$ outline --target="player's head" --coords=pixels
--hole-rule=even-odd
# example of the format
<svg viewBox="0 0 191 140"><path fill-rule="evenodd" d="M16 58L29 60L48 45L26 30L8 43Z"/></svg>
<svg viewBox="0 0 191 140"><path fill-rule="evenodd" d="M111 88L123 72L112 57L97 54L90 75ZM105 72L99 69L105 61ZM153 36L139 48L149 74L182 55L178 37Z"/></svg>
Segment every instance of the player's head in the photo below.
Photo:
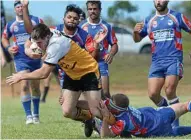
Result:
<svg viewBox="0 0 191 140"><path fill-rule="evenodd" d="M14 5L14 9L17 16L22 16L23 14L23 7L21 2L19 1L21 0L15 0Z"/></svg>
<svg viewBox="0 0 191 140"><path fill-rule="evenodd" d="M44 24L41 23L39 24L35 26L34 26L33 30L31 34L31 38L32 42L36 42L36 43L42 50L46 50L47 45L48 47L49 40L52 35L51 31L50 31L49 27Z"/></svg>
<svg viewBox="0 0 191 140"><path fill-rule="evenodd" d="M111 99L107 100L106 103L107 106L109 110L112 114L116 114L116 115L122 112L127 111L129 104L129 100L127 96L123 94L120 93L116 93L118 94L112 95Z"/></svg>
<svg viewBox="0 0 191 140"><path fill-rule="evenodd" d="M169 0L154 0L154 5L156 9L158 12L162 12L166 10L169 2Z"/></svg>
<svg viewBox="0 0 191 140"><path fill-rule="evenodd" d="M100 0L92 1L88 0L86 3L88 14L89 18L93 19L91 20L96 20L100 18L101 10L102 9L101 6L101 1Z"/></svg>
<svg viewBox="0 0 191 140"><path fill-rule="evenodd" d="M80 18L79 22L80 21L81 23L81 21L86 19L86 15L84 11L81 9Z"/></svg>
<svg viewBox="0 0 191 140"><path fill-rule="evenodd" d="M80 16L81 12L81 9L77 6L73 4L72 5L68 5L66 8L66 11L64 17L64 23L65 27L69 30L76 30L76 28L79 23Z"/></svg>

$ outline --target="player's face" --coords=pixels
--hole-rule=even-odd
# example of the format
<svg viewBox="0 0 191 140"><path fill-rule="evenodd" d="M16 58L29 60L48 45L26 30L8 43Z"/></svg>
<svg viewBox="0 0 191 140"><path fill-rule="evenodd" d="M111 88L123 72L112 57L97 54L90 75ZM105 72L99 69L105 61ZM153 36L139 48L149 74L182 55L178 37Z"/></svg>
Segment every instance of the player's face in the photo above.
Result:
<svg viewBox="0 0 191 140"><path fill-rule="evenodd" d="M79 17L77 13L73 12L68 12L64 18L64 23L65 27L69 30L76 30L77 26L79 23Z"/></svg>
<svg viewBox="0 0 191 140"><path fill-rule="evenodd" d="M22 4L20 4L15 7L15 12L17 16L22 16L23 14L23 8Z"/></svg>
<svg viewBox="0 0 191 140"><path fill-rule="evenodd" d="M41 39L35 40L33 41L36 42L37 46L38 46L44 51L45 51L48 45L48 41L49 41L47 37L45 39Z"/></svg>
<svg viewBox="0 0 191 140"><path fill-rule="evenodd" d="M154 0L154 4L156 9L158 12L162 12L166 10L168 4L168 0Z"/></svg>
<svg viewBox="0 0 191 140"><path fill-rule="evenodd" d="M87 8L88 12L88 16L93 20L96 20L100 18L101 8L100 10L97 4L88 3L88 7L87 5L88 9Z"/></svg>

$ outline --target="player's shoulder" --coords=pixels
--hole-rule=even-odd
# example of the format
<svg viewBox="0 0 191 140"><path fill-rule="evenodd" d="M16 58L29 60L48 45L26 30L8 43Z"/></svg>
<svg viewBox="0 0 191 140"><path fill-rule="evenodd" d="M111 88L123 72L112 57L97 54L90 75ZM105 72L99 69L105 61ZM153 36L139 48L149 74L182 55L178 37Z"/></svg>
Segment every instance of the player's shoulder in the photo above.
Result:
<svg viewBox="0 0 191 140"><path fill-rule="evenodd" d="M64 35L61 31L54 29L50 28L50 31L53 33L51 38L49 42L50 46L52 44L58 44L56 45L63 46L61 45L66 44L64 46L68 45L69 43L70 45L71 39L70 38Z"/></svg>
<svg viewBox="0 0 191 140"><path fill-rule="evenodd" d="M169 14L174 16L177 17L181 16L183 14L177 11L173 10L170 9L169 12Z"/></svg>
<svg viewBox="0 0 191 140"><path fill-rule="evenodd" d="M7 25L10 26L16 22L16 18L13 19L7 22Z"/></svg>
<svg viewBox="0 0 191 140"><path fill-rule="evenodd" d="M88 34L85 30L78 26L77 29L78 27L78 34L83 35L88 35Z"/></svg>

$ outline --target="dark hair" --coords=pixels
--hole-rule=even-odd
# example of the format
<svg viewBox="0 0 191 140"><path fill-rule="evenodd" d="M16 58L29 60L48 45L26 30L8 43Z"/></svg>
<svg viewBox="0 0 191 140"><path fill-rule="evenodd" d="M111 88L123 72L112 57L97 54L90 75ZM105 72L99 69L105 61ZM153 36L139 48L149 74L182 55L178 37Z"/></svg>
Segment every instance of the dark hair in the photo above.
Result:
<svg viewBox="0 0 191 140"><path fill-rule="evenodd" d="M89 3L98 5L98 7L101 11L101 1L99 0L91 1L93 0L87 0L86 5L88 10L88 5Z"/></svg>
<svg viewBox="0 0 191 140"><path fill-rule="evenodd" d="M21 1L19 0L15 0L14 4L14 8L15 7L20 4L21 4Z"/></svg>
<svg viewBox="0 0 191 140"><path fill-rule="evenodd" d="M86 15L84 11L81 9L80 8L81 11L80 16L84 18L85 19L86 19Z"/></svg>
<svg viewBox="0 0 191 140"><path fill-rule="evenodd" d="M75 12L78 16L79 17L80 17L81 11L81 9L77 6L75 4L71 4L67 6L66 9L64 16L67 16L65 15L69 12Z"/></svg>
<svg viewBox="0 0 191 140"><path fill-rule="evenodd" d="M129 105L129 100L127 96L121 93L116 93L118 94L112 95L111 99L114 103L115 105L123 108L127 108Z"/></svg>
<svg viewBox="0 0 191 140"><path fill-rule="evenodd" d="M51 32L49 28L49 27L42 23L39 24L33 27L33 30L31 34L31 38L35 40L42 39L44 39L46 36L51 34Z"/></svg>

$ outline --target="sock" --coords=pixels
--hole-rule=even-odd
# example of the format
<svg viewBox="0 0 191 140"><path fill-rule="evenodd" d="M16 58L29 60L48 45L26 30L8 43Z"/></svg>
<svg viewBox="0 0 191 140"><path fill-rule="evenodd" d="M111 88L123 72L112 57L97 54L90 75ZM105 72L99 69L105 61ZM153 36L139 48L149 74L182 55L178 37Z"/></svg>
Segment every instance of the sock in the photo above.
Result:
<svg viewBox="0 0 191 140"><path fill-rule="evenodd" d="M158 107L167 106L168 106L167 100L163 97L162 96L162 100L157 104Z"/></svg>
<svg viewBox="0 0 191 140"><path fill-rule="evenodd" d="M25 95L21 97L21 101L23 105L23 106L26 116L31 116L32 112L31 114L31 96L32 95L29 94Z"/></svg>
<svg viewBox="0 0 191 140"><path fill-rule="evenodd" d="M33 106L34 107L33 116L39 116L39 106L40 100L40 96L32 96Z"/></svg>
<svg viewBox="0 0 191 140"><path fill-rule="evenodd" d="M174 104L179 103L179 98L177 97L171 100L169 100L169 105L170 105Z"/></svg>
<svg viewBox="0 0 191 140"><path fill-rule="evenodd" d="M177 97L171 100L169 100L169 104L171 105L174 104L179 103L179 98ZM179 125L179 119L178 119L174 120L174 122L172 124L172 128L178 127Z"/></svg>
<svg viewBox="0 0 191 140"><path fill-rule="evenodd" d="M190 113L191 111L191 101L189 101L188 104L187 108Z"/></svg>
<svg viewBox="0 0 191 140"><path fill-rule="evenodd" d="M77 108L77 112L75 118L75 120L84 121L84 120L88 120L92 119L92 115L90 111L91 110L80 109L82 108Z"/></svg>
<svg viewBox="0 0 191 140"><path fill-rule="evenodd" d="M180 126L182 127L177 127L173 128L173 132L174 136L183 136L191 134L191 126Z"/></svg>
<svg viewBox="0 0 191 140"><path fill-rule="evenodd" d="M42 96L42 101L45 101L46 99L47 93L48 95L49 87L44 87L43 98Z"/></svg>

